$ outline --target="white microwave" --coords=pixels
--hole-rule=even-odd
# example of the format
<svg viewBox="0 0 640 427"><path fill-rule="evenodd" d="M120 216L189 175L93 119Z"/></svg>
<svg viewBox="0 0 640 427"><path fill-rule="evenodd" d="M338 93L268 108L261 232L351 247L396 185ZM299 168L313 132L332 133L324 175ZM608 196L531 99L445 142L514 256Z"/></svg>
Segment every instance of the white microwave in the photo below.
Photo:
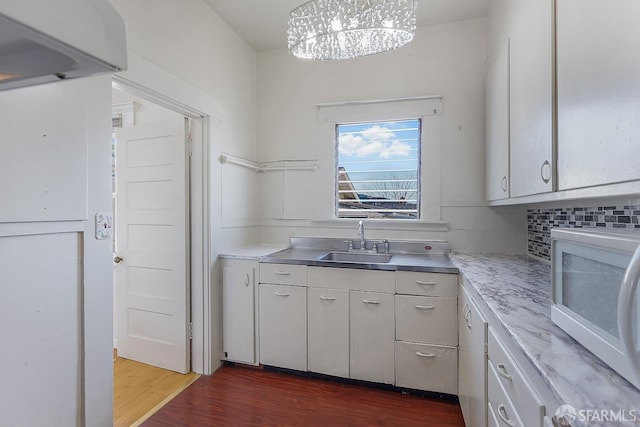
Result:
<svg viewBox="0 0 640 427"><path fill-rule="evenodd" d="M640 234L634 230L560 229L552 229L551 234L552 242L552 302L551 317L553 322L636 387L640 389L640 294L637 287L640 274Z"/></svg>

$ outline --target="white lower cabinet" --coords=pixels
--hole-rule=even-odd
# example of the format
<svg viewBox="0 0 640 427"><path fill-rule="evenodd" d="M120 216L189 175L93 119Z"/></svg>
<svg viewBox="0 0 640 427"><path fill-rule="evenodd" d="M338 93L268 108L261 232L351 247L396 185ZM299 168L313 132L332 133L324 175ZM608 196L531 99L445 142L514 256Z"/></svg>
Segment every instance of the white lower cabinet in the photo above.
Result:
<svg viewBox="0 0 640 427"><path fill-rule="evenodd" d="M371 292L350 291L350 378L388 384L393 384L395 379L394 348L395 329L394 324L394 296L390 294Z"/></svg>
<svg viewBox="0 0 640 427"><path fill-rule="evenodd" d="M223 271L223 350L225 360L251 364L256 364L255 325L255 273L259 265L256 261L248 260L225 259L222 263Z"/></svg>
<svg viewBox="0 0 640 427"><path fill-rule="evenodd" d="M394 384L399 387L456 395L458 384L457 364L458 359L457 304L457 275L430 273L381 271L362 269L273 264L261 263L260 267L259 312L260 364L385 384ZM402 295L411 292L415 295Z"/></svg>
<svg viewBox="0 0 640 427"><path fill-rule="evenodd" d="M489 365L488 370L488 395L490 411L496 415L497 425L501 427L530 427L522 423L511 401L501 386L496 372L493 366ZM540 423L529 425L532 427Z"/></svg>
<svg viewBox="0 0 640 427"><path fill-rule="evenodd" d="M349 291L310 287L307 294L308 342L308 371L347 378L349 374Z"/></svg>
<svg viewBox="0 0 640 427"><path fill-rule="evenodd" d="M469 295L466 287L461 285L459 295L458 324L459 332L458 365L459 379L458 396L466 427L484 427L487 423L487 394L486 390L487 372L487 358L486 354L487 336L487 322ZM492 425L491 416L489 414L489 425Z"/></svg>
<svg viewBox="0 0 640 427"><path fill-rule="evenodd" d="M520 424L527 427L541 426L545 412L545 406L526 377L511 356L505 346L497 336L495 330L490 326L488 337L488 363L489 385L489 398L499 419L508 425L504 419L508 414L510 419L522 420ZM492 400L491 391L492 386L495 389L501 388L505 399L500 402ZM501 403L506 408L501 410Z"/></svg>
<svg viewBox="0 0 640 427"><path fill-rule="evenodd" d="M487 424L488 427L499 427L500 425L496 415L493 409L489 403L488 402L486 408L488 421ZM465 425L469 427L470 427L470 424L465 421Z"/></svg>
<svg viewBox="0 0 640 427"><path fill-rule="evenodd" d="M259 284L260 363L267 365L305 371L307 370L307 288L302 286L279 285L269 284Z"/></svg>
<svg viewBox="0 0 640 427"><path fill-rule="evenodd" d="M396 337L395 356L396 386L428 391L451 394L457 394L458 382L457 364L458 358L457 348L458 344L457 311L457 275L415 272L398 272L396 277L395 314L395 333Z"/></svg>
<svg viewBox="0 0 640 427"><path fill-rule="evenodd" d="M457 368L457 349L454 347L438 346L397 341L395 345L396 386L451 394L456 394L458 377Z"/></svg>

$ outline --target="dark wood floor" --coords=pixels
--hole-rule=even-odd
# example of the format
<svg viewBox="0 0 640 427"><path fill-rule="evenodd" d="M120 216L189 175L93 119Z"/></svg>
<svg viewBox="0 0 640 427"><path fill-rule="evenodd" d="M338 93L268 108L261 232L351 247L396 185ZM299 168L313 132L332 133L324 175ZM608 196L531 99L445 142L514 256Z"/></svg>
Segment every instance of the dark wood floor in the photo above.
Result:
<svg viewBox="0 0 640 427"><path fill-rule="evenodd" d="M333 426L412 426L431 427L464 426L459 404L403 394L398 392L381 390L324 380L304 378L293 375L239 366L225 366L211 376L202 376L185 390L141 425L145 427L166 426Z"/></svg>

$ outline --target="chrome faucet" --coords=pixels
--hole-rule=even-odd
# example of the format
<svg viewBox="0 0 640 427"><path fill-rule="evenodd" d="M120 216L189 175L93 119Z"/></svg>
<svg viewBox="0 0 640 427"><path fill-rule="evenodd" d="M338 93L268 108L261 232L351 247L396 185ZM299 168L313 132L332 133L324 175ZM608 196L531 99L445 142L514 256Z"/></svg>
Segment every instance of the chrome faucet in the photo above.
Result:
<svg viewBox="0 0 640 427"><path fill-rule="evenodd" d="M365 236L364 225L363 221L359 221L358 226L358 234L360 237L360 250L365 250L366 241L365 240Z"/></svg>

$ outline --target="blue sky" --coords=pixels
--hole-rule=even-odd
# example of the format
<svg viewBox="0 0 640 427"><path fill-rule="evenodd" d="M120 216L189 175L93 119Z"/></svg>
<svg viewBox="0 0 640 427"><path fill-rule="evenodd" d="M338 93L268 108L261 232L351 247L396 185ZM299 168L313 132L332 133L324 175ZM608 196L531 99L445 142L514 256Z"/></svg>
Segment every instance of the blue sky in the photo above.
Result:
<svg viewBox="0 0 640 427"><path fill-rule="evenodd" d="M395 170L410 169L417 170L418 166L419 146L420 142L419 133L420 121L416 119L399 121L350 124L338 125L338 165L344 167L352 180L371 179L381 178L382 172L378 173L372 172L378 170ZM353 183L357 190L362 190L365 184Z"/></svg>

